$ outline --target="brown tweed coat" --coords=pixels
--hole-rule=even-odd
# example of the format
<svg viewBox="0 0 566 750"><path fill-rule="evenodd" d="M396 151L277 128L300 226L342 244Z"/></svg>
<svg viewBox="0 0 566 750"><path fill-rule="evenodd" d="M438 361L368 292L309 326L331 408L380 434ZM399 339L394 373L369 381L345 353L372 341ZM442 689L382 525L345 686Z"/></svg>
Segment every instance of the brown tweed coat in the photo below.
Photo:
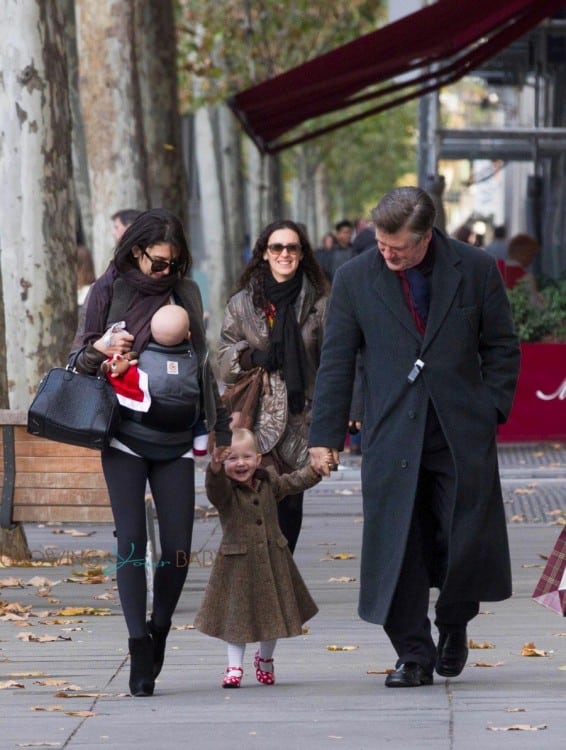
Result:
<svg viewBox="0 0 566 750"><path fill-rule="evenodd" d="M222 470L216 475L208 468L206 476L207 495L211 503L218 509L223 535L202 604L193 623L203 633L233 643L247 643L300 635L302 624L314 616L318 610L297 568L278 524L276 501L286 496L295 494L315 485L321 478L314 475L309 466L292 473L279 476L273 472L260 469L256 471L253 488L230 480Z"/></svg>

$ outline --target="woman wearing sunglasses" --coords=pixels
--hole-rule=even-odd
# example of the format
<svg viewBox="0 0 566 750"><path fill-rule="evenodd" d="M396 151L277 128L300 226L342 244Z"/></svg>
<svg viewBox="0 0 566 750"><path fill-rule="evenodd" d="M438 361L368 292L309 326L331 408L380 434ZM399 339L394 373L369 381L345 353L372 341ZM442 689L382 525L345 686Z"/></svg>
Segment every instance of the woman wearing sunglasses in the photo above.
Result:
<svg viewBox="0 0 566 750"><path fill-rule="evenodd" d="M195 496L192 424L172 426L169 420L163 423L150 411L145 415L123 408L121 425L109 448L102 452L102 464L115 523L117 542L117 583L129 637L130 665L130 692L137 697L153 695L154 681L162 667L166 641L173 615L187 575L190 556ZM220 400L215 379L208 363L201 296L197 285L186 277L192 263L181 222L166 209L152 209L141 214L126 230L119 241L108 269L92 286L84 304L73 349L84 347L77 360L77 370L95 375L106 358L131 352L142 353L150 340L150 320L157 309L171 303L185 307L191 322L191 341L199 363L200 404L195 404L196 414L205 418L209 430L215 432L216 454L232 442L228 415ZM146 623L147 589L145 563L147 533L146 529L145 496L147 482L151 489L158 517L161 558L156 562L153 586L153 613Z"/></svg>
<svg viewBox="0 0 566 750"><path fill-rule="evenodd" d="M278 220L265 227L257 240L251 257L225 310L218 352L220 379L227 384L236 383L246 370L262 365L269 373L270 390L263 395L259 413L254 429L264 465L273 465L280 471L289 472L307 465L309 461L307 445L313 389L321 351L328 287L324 274L315 258L310 243L302 226L288 220ZM287 497L278 503L279 523L293 553L301 530L303 493Z"/></svg>

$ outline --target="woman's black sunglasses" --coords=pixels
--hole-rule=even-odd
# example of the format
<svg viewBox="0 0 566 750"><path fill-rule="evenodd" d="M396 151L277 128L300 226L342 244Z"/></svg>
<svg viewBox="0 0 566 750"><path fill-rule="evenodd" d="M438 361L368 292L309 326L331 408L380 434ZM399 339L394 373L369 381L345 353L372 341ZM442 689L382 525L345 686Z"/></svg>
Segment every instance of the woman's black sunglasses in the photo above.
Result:
<svg viewBox="0 0 566 750"><path fill-rule="evenodd" d="M174 260L168 261L164 259L154 259L148 254L146 250L142 250L143 255L145 255L151 262L151 273L158 273L163 271L169 268L171 274L177 273L180 269L180 265L178 261Z"/></svg>

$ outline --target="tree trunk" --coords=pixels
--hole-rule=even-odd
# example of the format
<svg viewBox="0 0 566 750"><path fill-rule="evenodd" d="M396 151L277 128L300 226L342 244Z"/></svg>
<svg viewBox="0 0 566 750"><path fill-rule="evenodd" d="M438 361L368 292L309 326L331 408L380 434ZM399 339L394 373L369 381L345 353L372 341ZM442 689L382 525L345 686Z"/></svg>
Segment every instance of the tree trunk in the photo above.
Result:
<svg viewBox="0 0 566 750"><path fill-rule="evenodd" d="M0 407L27 410L40 378L49 367L65 361L76 324L76 252L70 140L68 136L71 129L62 15L57 5L31 0L26 3L3 3L0 7L0 25L9 36L10 44L4 47L0 85L1 140L0 183L3 187L0 209L1 313L0 332ZM19 560L31 558L22 524L3 520L0 536L0 554Z"/></svg>
<svg viewBox="0 0 566 750"><path fill-rule="evenodd" d="M223 313L228 294L225 272L225 246L224 209L222 203L222 190L219 157L216 148L218 141L214 126L214 110L209 107L201 107L195 114L195 148L200 187L202 224L205 229L206 258L205 269L208 285L209 314L208 329L208 337L211 344L211 354L214 354L220 331Z"/></svg>
<svg viewBox="0 0 566 750"><path fill-rule="evenodd" d="M331 230L331 221L329 205L328 185L327 172L324 164L320 163L317 167L314 175L315 185L315 224L311 238L314 247L318 247L324 235Z"/></svg>
<svg viewBox="0 0 566 750"><path fill-rule="evenodd" d="M90 249L93 245L93 235L90 188L85 136L80 103L77 40L74 0L57 0L63 14L65 34L65 44L68 68L69 96L71 110L72 128L71 132L72 140L72 156L75 194L77 203L76 209L77 215L77 241Z"/></svg>
<svg viewBox="0 0 566 750"><path fill-rule="evenodd" d="M149 196L141 99L135 51L135 0L106 0L100 3L89 0L75 0L76 10L81 102L88 157L93 219L93 252L97 274L104 270L111 256L112 243L110 216L116 211L125 208L146 209L149 204Z"/></svg>
<svg viewBox="0 0 566 750"><path fill-rule="evenodd" d="M181 148L181 132L178 105L176 37L172 0L136 0L136 31L139 62L138 67L146 146L150 205L154 207L166 207L178 216L186 227L187 207L187 186Z"/></svg>
<svg viewBox="0 0 566 750"><path fill-rule="evenodd" d="M218 108L218 120L219 140L221 149L224 201L224 222L226 234L226 253L225 262L226 276L225 283L228 290L233 288L243 268L243 250L245 243L243 183L244 179L242 166L240 130L236 127L235 119L227 106L223 105Z"/></svg>
<svg viewBox="0 0 566 750"><path fill-rule="evenodd" d="M0 25L5 30L10 30L10 45L4 48L2 74L0 85L0 111L2 115L2 158L0 162L0 183L3 187L0 209L0 256L2 264L2 292L4 305L5 347L0 366L6 368L7 406L12 409L27 409L41 377L50 366L65 362L76 325L76 253L70 134L71 130L62 16L56 4L30 0L26 3L4 3L0 5Z"/></svg>
<svg viewBox="0 0 566 750"><path fill-rule="evenodd" d="M251 246L253 247L258 236L262 228L266 223L267 215L266 205L267 185L265 174L264 163L266 159L259 151L251 140L246 138L244 142L246 164L248 177L247 182L247 199L249 218L249 226Z"/></svg>

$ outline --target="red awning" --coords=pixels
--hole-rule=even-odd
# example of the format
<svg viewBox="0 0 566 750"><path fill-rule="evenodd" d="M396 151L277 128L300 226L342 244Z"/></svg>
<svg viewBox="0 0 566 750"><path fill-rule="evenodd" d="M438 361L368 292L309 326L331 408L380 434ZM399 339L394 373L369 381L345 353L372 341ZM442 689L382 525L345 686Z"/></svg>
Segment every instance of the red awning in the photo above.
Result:
<svg viewBox="0 0 566 750"><path fill-rule="evenodd" d="M230 99L229 104L247 132L261 151L272 153L305 141L368 116L375 114L452 83L473 70L565 5L563 0L438 0L437 2L403 18L240 93ZM348 117L285 140L280 137L306 121L367 102L375 104Z"/></svg>

